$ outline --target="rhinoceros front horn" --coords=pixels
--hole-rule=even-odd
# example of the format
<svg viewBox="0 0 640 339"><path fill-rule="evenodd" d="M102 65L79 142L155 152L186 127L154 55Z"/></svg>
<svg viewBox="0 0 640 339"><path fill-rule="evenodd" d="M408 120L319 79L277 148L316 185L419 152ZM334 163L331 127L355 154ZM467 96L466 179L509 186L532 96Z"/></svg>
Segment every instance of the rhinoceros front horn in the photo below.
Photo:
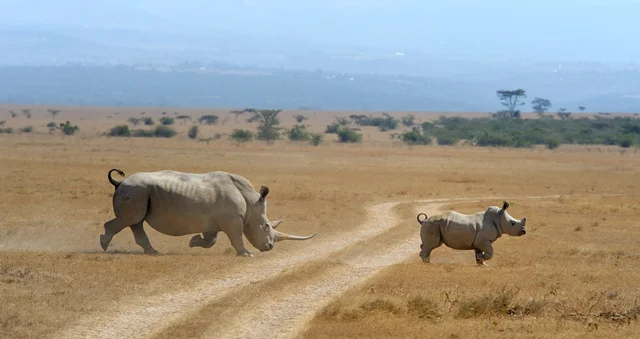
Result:
<svg viewBox="0 0 640 339"><path fill-rule="evenodd" d="M317 234L315 232L314 234L307 236L299 236L291 235L277 231L276 232L276 236L275 240L276 242L284 240L306 240L312 238Z"/></svg>

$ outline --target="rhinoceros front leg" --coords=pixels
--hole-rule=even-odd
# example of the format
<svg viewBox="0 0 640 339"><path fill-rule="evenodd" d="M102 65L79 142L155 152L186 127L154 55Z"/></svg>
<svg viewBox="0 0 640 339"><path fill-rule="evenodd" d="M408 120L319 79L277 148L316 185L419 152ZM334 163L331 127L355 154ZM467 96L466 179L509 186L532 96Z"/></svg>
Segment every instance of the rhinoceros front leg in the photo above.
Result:
<svg viewBox="0 0 640 339"><path fill-rule="evenodd" d="M493 257L494 251L492 246L490 242L486 241L477 246L475 250L476 262L479 266L486 266L486 263L483 261L489 260Z"/></svg>
<svg viewBox="0 0 640 339"><path fill-rule="evenodd" d="M213 246L216 242L218 233L217 231L215 232L204 232L202 236L198 234L193 236L190 241L189 243L189 247L198 247L209 248Z"/></svg>
<svg viewBox="0 0 640 339"><path fill-rule="evenodd" d="M152 255L156 255L160 253L152 247L150 243L149 239L143 227L143 222L141 222L131 226L130 227L134 235L135 240L136 244L137 244L143 248L145 254Z"/></svg>
<svg viewBox="0 0 640 339"><path fill-rule="evenodd" d="M237 255L240 256L253 257L253 255L248 251L244 245L242 235L243 235L242 230L242 221L241 219L236 223L231 223L227 225L232 227L226 227L222 230L227 234L231 244L237 252Z"/></svg>

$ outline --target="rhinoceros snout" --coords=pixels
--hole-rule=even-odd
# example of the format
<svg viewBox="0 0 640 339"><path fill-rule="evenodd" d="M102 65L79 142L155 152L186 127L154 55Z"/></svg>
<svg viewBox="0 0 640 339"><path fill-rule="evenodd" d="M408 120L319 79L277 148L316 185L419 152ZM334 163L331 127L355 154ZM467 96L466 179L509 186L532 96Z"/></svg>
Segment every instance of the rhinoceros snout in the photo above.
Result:
<svg viewBox="0 0 640 339"><path fill-rule="evenodd" d="M272 250L274 246L272 243L269 243L265 245L265 248L259 250L262 252L264 252Z"/></svg>
<svg viewBox="0 0 640 339"><path fill-rule="evenodd" d="M519 235L522 236L526 234L526 230L524 228L520 233Z"/></svg>

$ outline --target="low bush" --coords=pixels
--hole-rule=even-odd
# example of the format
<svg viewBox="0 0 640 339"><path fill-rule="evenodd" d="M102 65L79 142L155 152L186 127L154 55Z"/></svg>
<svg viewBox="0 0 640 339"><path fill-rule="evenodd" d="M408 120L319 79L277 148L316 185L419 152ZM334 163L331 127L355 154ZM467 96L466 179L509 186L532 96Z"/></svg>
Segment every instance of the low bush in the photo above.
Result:
<svg viewBox="0 0 640 339"><path fill-rule="evenodd" d="M159 120L161 124L167 126L172 125L175 123L175 119L171 117L165 116L164 116L159 119ZM164 112L165 114L167 113L165 112Z"/></svg>
<svg viewBox="0 0 640 339"><path fill-rule="evenodd" d="M296 124L293 128L287 131L288 138L292 141L306 141L311 139L312 138L311 134L307 131L306 126L300 124Z"/></svg>
<svg viewBox="0 0 640 339"><path fill-rule="evenodd" d="M239 143L243 143L245 142L252 141L254 137L254 133L252 131L244 129L234 129L230 136L231 139Z"/></svg>
<svg viewBox="0 0 640 339"><path fill-rule="evenodd" d="M195 125L191 127L188 132L188 137L191 139L196 139L198 135L199 131L199 130L198 126L195 126Z"/></svg>
<svg viewBox="0 0 640 339"><path fill-rule="evenodd" d="M112 128L111 129L108 134L109 136L118 137L129 137L131 136L131 132L128 126L129 125L119 125Z"/></svg>
<svg viewBox="0 0 640 339"><path fill-rule="evenodd" d="M351 128L346 126L343 126L338 129L337 133L338 137L338 142L343 143L360 143L362 140L362 134L358 133L358 132Z"/></svg>

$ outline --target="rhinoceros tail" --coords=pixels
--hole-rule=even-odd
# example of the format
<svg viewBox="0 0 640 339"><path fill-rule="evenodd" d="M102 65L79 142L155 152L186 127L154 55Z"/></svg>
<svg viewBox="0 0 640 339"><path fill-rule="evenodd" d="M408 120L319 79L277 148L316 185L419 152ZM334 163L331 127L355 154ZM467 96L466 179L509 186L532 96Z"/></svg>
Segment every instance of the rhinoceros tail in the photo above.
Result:
<svg viewBox="0 0 640 339"><path fill-rule="evenodd" d="M422 223L429 217L424 213L420 213L417 215L417 219L418 223L422 225ZM420 216L423 215L424 215L424 219L420 220Z"/></svg>
<svg viewBox="0 0 640 339"><path fill-rule="evenodd" d="M115 169L111 169L108 173L108 178L109 182L113 185L116 190L118 187L122 182L123 181L117 181L113 179L111 175L114 171L118 173L120 176L124 177L125 175L126 174L122 171L118 169L114 168Z"/></svg>

